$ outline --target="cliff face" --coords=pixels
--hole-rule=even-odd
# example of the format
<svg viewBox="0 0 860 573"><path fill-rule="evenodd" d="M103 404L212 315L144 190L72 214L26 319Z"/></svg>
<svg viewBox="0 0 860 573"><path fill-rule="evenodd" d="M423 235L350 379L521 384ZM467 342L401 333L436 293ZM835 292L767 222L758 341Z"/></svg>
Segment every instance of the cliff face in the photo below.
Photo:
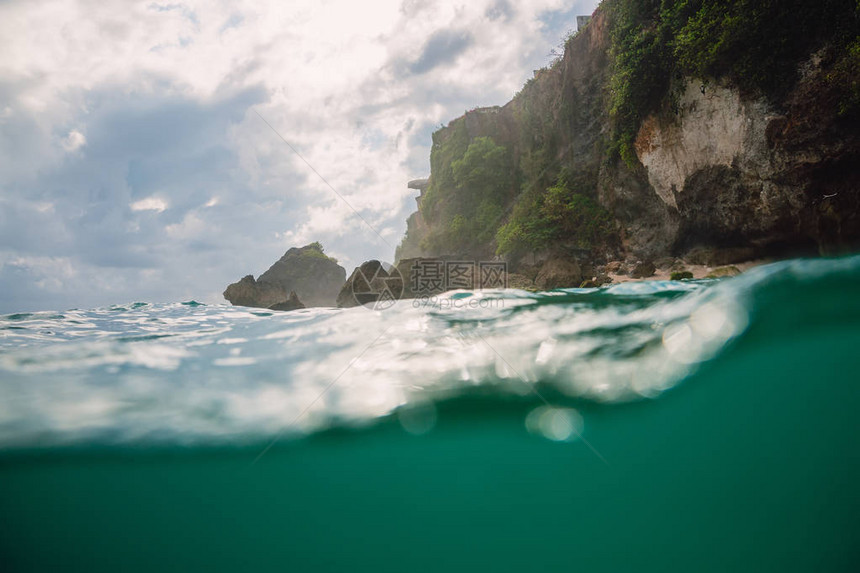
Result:
<svg viewBox="0 0 860 573"><path fill-rule="evenodd" d="M801 60L796 82L776 99L741 89L727 79L705 79L675 74L660 105L640 120L633 144L635 159L625 161L612 151L613 128L611 79L613 72L611 12L602 5L587 26L568 42L562 60L539 72L505 107L473 110L434 134L429 184L418 199L419 211L410 218L400 255L419 256L457 255L484 258L500 253L515 262L528 252L550 252L570 258L598 261L621 255L644 259L681 255L697 247L732 249L747 256L777 255L789 252L838 252L856 247L860 238L860 144L857 114L840 114L839 89L832 80L842 58L827 42ZM466 221L480 220L488 206L500 206L496 215L463 231L455 216L477 184L458 175L477 138L488 137L507 152L511 185L498 187L493 202L464 213ZM586 223L576 213L596 213L603 208L614 223L602 232L603 239L577 231ZM566 214L547 228L541 221L553 221L561 205Z"/></svg>
<svg viewBox="0 0 860 573"><path fill-rule="evenodd" d="M805 67L805 73L779 109L762 98L743 98L738 91L725 86L702 86L701 81L685 81L678 103L678 115L668 120L652 115L645 119L635 142L636 154L644 168L650 187L677 222L667 234L668 248L683 251L699 244L749 247L762 253L781 249L830 252L851 248L860 236L858 160L858 132L855 125L840 118L822 86L827 82L820 55L814 55Z"/></svg>

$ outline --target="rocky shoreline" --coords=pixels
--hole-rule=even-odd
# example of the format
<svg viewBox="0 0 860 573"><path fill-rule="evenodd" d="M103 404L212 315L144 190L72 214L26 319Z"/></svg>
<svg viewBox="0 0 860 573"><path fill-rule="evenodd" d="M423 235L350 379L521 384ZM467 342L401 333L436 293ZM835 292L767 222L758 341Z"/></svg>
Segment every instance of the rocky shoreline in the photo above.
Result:
<svg viewBox="0 0 860 573"><path fill-rule="evenodd" d="M712 249L692 251L686 259L666 257L653 261L631 259L610 261L601 265L583 264L561 257L548 257L543 261L517 265L514 272L508 272L507 263L500 261L481 263L464 262L451 257L423 257L404 259L391 266L374 259L364 262L346 278L345 270L332 259L325 257L323 248L319 243L291 249L265 273L256 280L251 274L228 286L223 295L234 305L288 311L311 307L330 307L347 308L362 305L382 309L399 300L439 295L450 290L477 290L485 288L511 288L537 292L565 288L592 288L621 283L660 280L693 280L736 276L752 268L773 261L769 259L738 260L738 252ZM496 271L490 283L483 273L491 266ZM463 279L471 277L471 283Z"/></svg>
<svg viewBox="0 0 860 573"><path fill-rule="evenodd" d="M610 273L606 274L615 283L646 281L691 280L695 280L736 276L743 273L752 268L773 262L773 259L757 259L724 266L710 266L702 264L689 264L676 258L678 264L668 267L656 268L654 273L646 277L635 277L628 274ZM687 272L691 276L680 276Z"/></svg>
<svg viewBox="0 0 860 573"><path fill-rule="evenodd" d="M611 261L605 264L584 269L578 281L574 276L556 278L556 285L548 286L541 278L542 267L525 268L518 272L509 274L507 283L509 288L536 291L558 288L596 288L607 285L631 282L710 279L737 276L752 268L773 262L774 259L759 258L722 265L713 265L689 262L679 258L667 258L654 262L645 262L632 260L624 261Z"/></svg>

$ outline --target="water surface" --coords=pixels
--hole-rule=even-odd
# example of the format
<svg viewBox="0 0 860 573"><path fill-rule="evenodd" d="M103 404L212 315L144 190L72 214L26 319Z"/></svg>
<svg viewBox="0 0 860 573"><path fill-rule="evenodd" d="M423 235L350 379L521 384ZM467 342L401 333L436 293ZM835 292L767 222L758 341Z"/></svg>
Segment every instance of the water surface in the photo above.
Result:
<svg viewBox="0 0 860 573"><path fill-rule="evenodd" d="M636 283L534 294L514 290L450 293L428 305L404 300L388 311L313 309L285 313L191 303L126 305L100 309L0 316L0 569L14 571L288 570L305 571L573 570L594 571L855 571L860 563L858 409L860 405L860 258L781 262L723 281Z"/></svg>

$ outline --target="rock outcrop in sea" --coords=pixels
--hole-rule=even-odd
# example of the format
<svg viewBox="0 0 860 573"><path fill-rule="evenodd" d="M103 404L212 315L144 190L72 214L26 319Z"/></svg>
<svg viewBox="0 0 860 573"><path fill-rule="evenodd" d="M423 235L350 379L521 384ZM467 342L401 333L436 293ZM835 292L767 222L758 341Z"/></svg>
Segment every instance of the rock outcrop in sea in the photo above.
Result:
<svg viewBox="0 0 860 573"><path fill-rule="evenodd" d="M297 308L335 306L337 296L345 281L346 271L332 258L325 255L322 245L317 242L299 248L291 248L264 273L256 279L251 275L247 275L239 281L228 286L223 295L232 305L290 310Z"/></svg>
<svg viewBox="0 0 860 573"><path fill-rule="evenodd" d="M473 276L471 284L455 285L447 284L445 273L445 266L449 259L440 257L418 257L414 258L402 258L393 266L384 264L377 260L366 261L354 270L343 286L337 298L337 306L343 308L376 303L382 298L391 298L396 300L438 295L444 291L456 288L478 288L477 277ZM498 279L504 281L504 277Z"/></svg>
<svg viewBox="0 0 860 573"><path fill-rule="evenodd" d="M288 311L301 309L306 308L304 304L300 301L295 291L291 291L288 300L284 302L275 304L270 306L269 309L273 310L282 311Z"/></svg>
<svg viewBox="0 0 860 573"><path fill-rule="evenodd" d="M364 304L375 303L386 290L390 288L388 284L389 274L379 260L371 260L363 263L352 272L350 276L342 286L336 298L336 305L341 308L348 308ZM399 298L398 292L395 298Z"/></svg>

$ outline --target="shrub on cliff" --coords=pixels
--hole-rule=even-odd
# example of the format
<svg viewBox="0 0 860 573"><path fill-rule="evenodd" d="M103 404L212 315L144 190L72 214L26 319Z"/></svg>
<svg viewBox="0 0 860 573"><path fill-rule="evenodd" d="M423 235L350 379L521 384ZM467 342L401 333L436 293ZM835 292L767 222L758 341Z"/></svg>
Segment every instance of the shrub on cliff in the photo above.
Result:
<svg viewBox="0 0 860 573"><path fill-rule="evenodd" d="M306 246L302 249L298 250L297 256L311 258L321 259L337 263L339 262L336 258L326 255L323 245L320 242L316 241Z"/></svg>
<svg viewBox="0 0 860 573"><path fill-rule="evenodd" d="M516 254L529 250L540 251L561 243L581 249L592 249L613 239L614 233L611 215L594 200L589 197L570 180L566 172L562 172L555 185L542 192L526 191L515 204L508 222L498 229L496 236L498 254Z"/></svg>
<svg viewBox="0 0 860 573"><path fill-rule="evenodd" d="M436 159L444 158L451 163L438 163L438 169L442 174L439 180L434 180L429 204L424 200L425 215L434 225L434 230L425 239L422 245L426 251L453 253L467 252L477 245L487 243L492 240L504 214L503 206L510 202L513 174L508 150L486 136L474 138L464 150L459 135L455 132L454 136L434 146L433 155Z"/></svg>
<svg viewBox="0 0 860 573"><path fill-rule="evenodd" d="M447 137L443 138L444 129L433 133L433 144L430 158L432 177L428 188L422 199L421 207L425 217L429 220L433 220L438 204L444 202L450 191L456 187L453 174L452 163L464 155L470 142L464 121L454 122Z"/></svg>
<svg viewBox="0 0 860 573"><path fill-rule="evenodd" d="M851 43L837 61L827 79L829 83L835 87L839 96L839 115L844 116L855 116L860 115L860 36Z"/></svg>
<svg viewBox="0 0 860 573"><path fill-rule="evenodd" d="M613 61L613 72L610 78L610 116L613 122L613 135L611 155L620 155L630 166L636 162L633 143L641 121L651 111L657 108L669 86L672 69L669 28L657 18L659 2L652 0L617 0L608 6L612 17L610 53Z"/></svg>

